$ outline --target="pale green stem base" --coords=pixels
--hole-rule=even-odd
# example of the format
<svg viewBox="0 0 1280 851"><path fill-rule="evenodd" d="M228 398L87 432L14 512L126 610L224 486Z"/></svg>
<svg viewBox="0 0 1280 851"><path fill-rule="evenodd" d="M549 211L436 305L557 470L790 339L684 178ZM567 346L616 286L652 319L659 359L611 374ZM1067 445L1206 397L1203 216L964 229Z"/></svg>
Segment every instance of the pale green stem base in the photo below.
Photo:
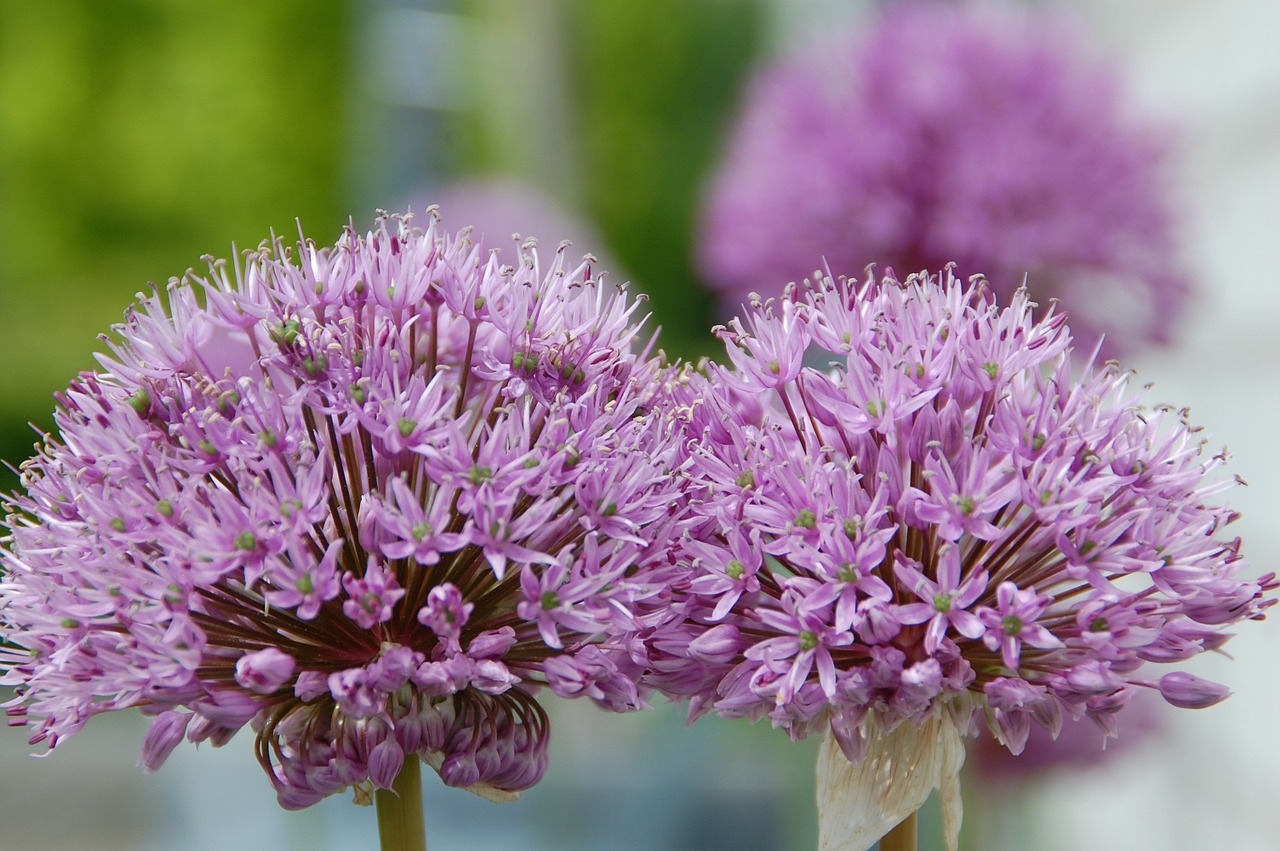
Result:
<svg viewBox="0 0 1280 851"><path fill-rule="evenodd" d="M391 790L378 789L375 799L381 851L427 851L419 758L407 754L404 765L395 780Z"/></svg>
<svg viewBox="0 0 1280 851"><path fill-rule="evenodd" d="M916 851L917 845L917 814L913 813L895 827L879 841L879 851Z"/></svg>

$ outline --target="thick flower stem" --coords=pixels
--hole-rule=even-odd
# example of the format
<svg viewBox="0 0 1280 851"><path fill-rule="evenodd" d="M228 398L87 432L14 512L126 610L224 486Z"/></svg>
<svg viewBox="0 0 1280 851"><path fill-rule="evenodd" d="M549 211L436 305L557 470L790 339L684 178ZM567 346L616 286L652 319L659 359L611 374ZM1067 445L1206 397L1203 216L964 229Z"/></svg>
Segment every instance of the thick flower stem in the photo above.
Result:
<svg viewBox="0 0 1280 851"><path fill-rule="evenodd" d="M426 851L426 841L419 758L408 755L390 790L380 789L376 792L375 798L381 851Z"/></svg>
<svg viewBox="0 0 1280 851"><path fill-rule="evenodd" d="M916 851L917 845L917 814L913 813L895 827L879 841L879 851Z"/></svg>

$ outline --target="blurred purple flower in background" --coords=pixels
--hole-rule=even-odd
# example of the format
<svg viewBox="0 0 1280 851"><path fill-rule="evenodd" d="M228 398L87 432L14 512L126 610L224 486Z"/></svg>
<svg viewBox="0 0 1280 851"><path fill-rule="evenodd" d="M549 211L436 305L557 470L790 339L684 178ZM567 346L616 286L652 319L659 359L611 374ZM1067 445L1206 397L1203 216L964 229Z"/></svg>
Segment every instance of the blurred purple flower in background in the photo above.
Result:
<svg viewBox="0 0 1280 851"><path fill-rule="evenodd" d="M143 745L142 764L156 769L183 739L223 744L247 724L257 733L257 755L286 808L304 807L346 787L389 789L406 760L422 757L448 783L499 798L536 783L546 769L547 719L534 694L543 686L563 697L586 696L617 712L644 705L628 658L597 641L603 633L629 627L631 607L657 590L639 570L674 524L671 422L652 398L660 389L660 368L638 339L637 301L567 262L563 245L547 269L530 243L507 265L463 234L445 234L434 211L424 232L402 218L382 219L365 238L349 230L334 248L266 243L233 268L211 259L209 277L175 280L131 309L96 374L84 373L58 398L57 431L22 469L26 494L10 497L0 616L13 722L32 727L31 741L53 748L98 713L136 706L156 717Z"/></svg>
<svg viewBox="0 0 1280 851"><path fill-rule="evenodd" d="M970 741L969 752L972 767L984 783L1023 784L1036 775L1049 771L1090 769L1103 764L1112 757L1146 741L1160 730L1161 706L1140 694L1134 697L1126 708L1124 735L1108 740L1106 731L1086 719L1065 719L1056 738L1043 728L1033 725L1022 753L1014 756L992 736L981 734Z"/></svg>
<svg viewBox="0 0 1280 851"><path fill-rule="evenodd" d="M965 833L961 848L1026 848L1030 840L1020 833L1037 822L1037 795L1068 777L1104 785L1115 782L1111 772L1127 761L1131 767L1158 757L1170 746L1172 711L1146 689L1135 695L1126 706L1123 729L1116 738L1108 738L1106 729L1086 718L1065 718L1056 736L1038 725L1032 725L1023 750L1016 756L984 729L966 741L967 758L963 777Z"/></svg>
<svg viewBox="0 0 1280 851"><path fill-rule="evenodd" d="M1177 259L1174 218L1165 181L1169 155L1166 129L1134 119L1121 91L1119 72L1096 61L1066 21L1025 11L935 3L893 5L860 29L785 58L760 73L750 86L724 162L710 184L702 216L701 269L731 314L754 291L774 296L782 283L808 276L822 260L840 271L887 264L903 275L955 262L968 273L984 273L1004 304L1024 281L1041 306L1058 297L1067 305L1081 349L1105 333L1112 350L1170 341L1192 289Z"/></svg>
<svg viewBox="0 0 1280 851"><path fill-rule="evenodd" d="M505 246L514 234L541 240L568 240L575 246L590 246L591 253L615 281L626 279L617 262L604 248L604 240L595 226L540 187L514 178L485 177L460 180L429 191L419 192L409 206L419 210L428 199L448 212L454 220L467 222L472 226L474 235L490 247Z"/></svg>

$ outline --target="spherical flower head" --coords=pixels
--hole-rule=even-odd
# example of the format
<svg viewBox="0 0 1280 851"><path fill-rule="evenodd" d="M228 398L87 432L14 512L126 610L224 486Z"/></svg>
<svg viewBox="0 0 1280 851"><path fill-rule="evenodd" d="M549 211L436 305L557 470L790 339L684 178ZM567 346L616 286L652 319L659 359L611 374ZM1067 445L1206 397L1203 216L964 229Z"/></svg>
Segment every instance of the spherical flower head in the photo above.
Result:
<svg viewBox="0 0 1280 851"><path fill-rule="evenodd" d="M649 650L650 681L672 696L691 700L691 712L769 719L798 738L827 725L850 761L859 761L871 725L881 731L949 715L961 731L981 717L1009 751L1021 751L1034 724L1056 736L1064 718L1089 718L1113 734L1118 713L1138 690L1158 692L1175 707L1205 707L1227 696L1225 688L1182 672L1156 676L1148 670L1222 646L1228 625L1263 614L1275 576L1247 579L1237 540L1222 536L1236 514L1213 500L1227 485L1214 475L1224 456L1202 457L1203 441L1178 410L1143 407L1115 362L1073 373L1065 318L1051 309L1037 321L1025 290L1001 309L982 280L964 283L947 271L940 275L852 282L822 278L753 306L747 317L720 330L731 363L689 377L685 409L691 522L667 604L679 617L652 614L637 639Z"/></svg>
<svg viewBox="0 0 1280 851"><path fill-rule="evenodd" d="M1091 55L1067 21L1056 17L988 6L920 2L894 5L864 26L781 60L760 72L751 85L725 160L711 182L702 216L701 269L732 313L754 291L776 296L781 283L806 277L823 258L833 269L856 270L874 262L905 274L953 263L970 272L983 272L1005 302L1025 282L1040 305L1059 297L1067 307L1085 350L1104 332L1111 350L1168 341L1189 297L1190 285L1178 266L1174 222L1166 179L1169 158L1167 130L1135 119L1121 92L1119 73Z"/></svg>
<svg viewBox="0 0 1280 851"><path fill-rule="evenodd" d="M633 662L601 637L632 626L632 608L658 589L644 581L644 567L675 529L674 427L654 400L663 370L639 340L635 299L568 263L563 244L547 269L530 242L507 265L463 234L445 234L434 211L424 232L407 217L383 218L366 237L348 230L335 246L265 244L233 268L211 259L209 275L172 281L130 309L97 373L84 373L58 398L57 429L22 470L26 493L10 497L0 615L13 720L33 728L32 741L53 747L96 714L135 706L156 717L142 752L145 766L157 768L182 738L221 744L248 723L257 735L257 755L287 808L303 807L348 786L388 788L407 758L423 758L447 783L498 796L535 784L545 769L549 725L535 694L585 695L618 712L644 705Z"/></svg>

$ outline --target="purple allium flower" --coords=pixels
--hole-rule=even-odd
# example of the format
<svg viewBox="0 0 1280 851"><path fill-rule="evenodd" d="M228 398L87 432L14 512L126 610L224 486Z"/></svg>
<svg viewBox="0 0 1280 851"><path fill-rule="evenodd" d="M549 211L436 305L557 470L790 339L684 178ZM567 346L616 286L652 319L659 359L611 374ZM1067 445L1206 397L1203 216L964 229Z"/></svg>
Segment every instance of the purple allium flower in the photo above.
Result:
<svg viewBox="0 0 1280 851"><path fill-rule="evenodd" d="M1225 456L1201 457L1205 442L1176 409L1143 407L1115 363L1073 374L1065 318L1051 308L1037 321L1025 290L999 309L982 280L966 285L947 271L943 279L922 276L853 282L823 278L753 306L746 320L719 329L733 367L712 366L684 377L692 521L666 607L653 608L631 646L657 688L691 702L691 713L769 719L798 738L827 725L850 761L858 762L871 732L950 715L961 731L981 716L1010 751L1020 752L1033 723L1056 735L1064 717L1088 717L1114 735L1116 715L1139 689L1157 691L1177 707L1205 707L1225 697L1226 689L1181 672L1153 676L1148 663L1173 663L1222 645L1228 624L1262 616L1276 578L1247 579L1237 540L1222 535L1236 514L1213 500L1228 485L1213 475Z"/></svg>
<svg viewBox="0 0 1280 851"><path fill-rule="evenodd" d="M587 695L618 712L644 705L633 662L600 636L633 626L633 608L662 587L645 581L643 568L670 536L677 510L674 423L652 399L661 386L660 365L637 347L636 301L567 263L563 245L547 269L527 243L509 267L463 234L445 234L434 212L424 233L404 218L384 219L364 238L349 229L334 248L266 243L233 268L211 259L209 277L174 280L130 309L97 373L82 374L58 399L57 428L22 470L26 494L10 497L0 609L11 722L32 728L31 742L53 747L99 713L137 706L155 718L141 761L156 769L182 738L223 744L248 723L257 735L256 753L286 808L301 808L348 786L388 788L406 758L422 757L450 784L492 792L530 787L545 770L548 728L535 694L544 685L563 696Z"/></svg>
<svg viewBox="0 0 1280 851"><path fill-rule="evenodd" d="M702 216L701 269L732 312L753 291L776 295L780 283L810 275L820 257L835 269L860 269L873 262L906 273L957 263L960 269L983 272L1004 302L1025 282L1041 305L1060 297L1071 312L1077 337L1091 342L1104 331L1112 348L1168 341L1191 291L1178 266L1175 235L1165 178L1169 158L1166 131L1133 118L1120 90L1120 75L1091 56L1067 22L1057 17L967 4L897 3L863 28L782 60L755 78L724 162L711 183Z"/></svg>

